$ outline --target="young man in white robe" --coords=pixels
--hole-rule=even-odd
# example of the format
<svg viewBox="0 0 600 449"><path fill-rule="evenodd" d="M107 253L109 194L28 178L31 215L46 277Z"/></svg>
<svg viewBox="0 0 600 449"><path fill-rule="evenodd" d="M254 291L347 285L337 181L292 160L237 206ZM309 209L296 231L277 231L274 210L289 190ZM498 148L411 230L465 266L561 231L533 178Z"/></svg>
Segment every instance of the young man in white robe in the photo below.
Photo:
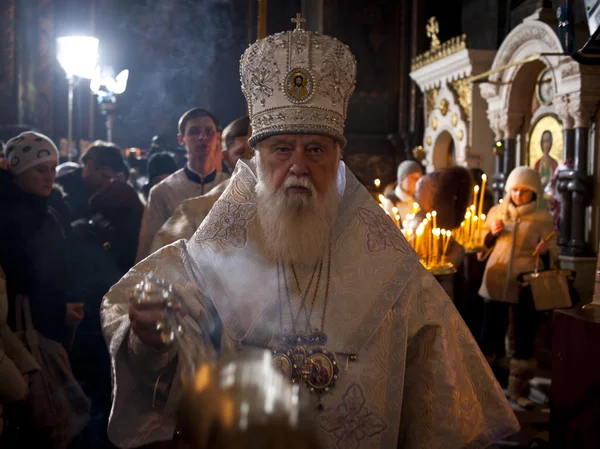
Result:
<svg viewBox="0 0 600 449"><path fill-rule="evenodd" d="M150 253L154 252L163 247L180 239L189 240L199 226L206 217L210 210L229 184L230 177L209 192L201 196L185 200L180 204L172 215L159 230L153 240ZM221 141L224 162L232 172L235 168L238 160L242 158L247 152L248 143L249 117L245 116L232 121L223 131Z"/></svg>
<svg viewBox="0 0 600 449"><path fill-rule="evenodd" d="M137 255L137 261L141 260L149 254L154 237L164 223L170 218L182 201L186 199L200 196L206 194L230 176L221 170L221 155L218 147L220 136L215 118L206 110L199 108L194 108L184 113L181 117L178 124L178 143L187 149L188 161L185 167L177 171L162 181L151 189L143 219L140 234Z"/></svg>
<svg viewBox="0 0 600 449"><path fill-rule="evenodd" d="M260 40L248 48L241 60L242 89L249 105L252 133L249 144L257 153L252 161L239 161L231 182L192 238L162 248L130 271L106 296L102 307L103 327L112 358L114 391L109 436L116 445L127 448L173 437L182 386L177 344L165 345L156 329L164 314L164 303L141 303L131 296L134 286L150 272L170 284L187 309L187 318L199 321L221 354L258 346L274 350L273 363L299 384L314 406L312 420L323 449L459 448L485 448L495 440L517 432L518 423L477 344L444 291L422 265L397 228L340 159L346 140L343 134L346 109L355 84L356 62L348 47L330 37L297 29ZM302 73L307 92L293 95L288 88Z"/></svg>

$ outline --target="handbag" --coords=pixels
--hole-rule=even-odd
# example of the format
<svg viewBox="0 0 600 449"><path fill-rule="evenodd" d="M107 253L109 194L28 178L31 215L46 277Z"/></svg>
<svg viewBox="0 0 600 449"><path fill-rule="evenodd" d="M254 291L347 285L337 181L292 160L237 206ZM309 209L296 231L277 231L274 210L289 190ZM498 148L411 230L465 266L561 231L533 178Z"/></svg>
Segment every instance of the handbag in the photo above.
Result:
<svg viewBox="0 0 600 449"><path fill-rule="evenodd" d="M61 343L47 338L35 331L32 321L29 298L22 295L16 295L16 330L22 337L23 341L41 368L40 370L30 374L29 391L27 402L32 427L31 431L35 432L34 439L44 443L44 447L65 449L74 438L82 431L89 421L91 405L90 401L75 378L72 371L66 350Z"/></svg>
<svg viewBox="0 0 600 449"><path fill-rule="evenodd" d="M538 271L539 261L539 254L536 259L536 270L533 272L521 274L519 278L522 287L530 287L531 289L535 307L537 311L544 311L558 309L570 308L573 304L571 292L575 274L572 270L554 268L549 270Z"/></svg>

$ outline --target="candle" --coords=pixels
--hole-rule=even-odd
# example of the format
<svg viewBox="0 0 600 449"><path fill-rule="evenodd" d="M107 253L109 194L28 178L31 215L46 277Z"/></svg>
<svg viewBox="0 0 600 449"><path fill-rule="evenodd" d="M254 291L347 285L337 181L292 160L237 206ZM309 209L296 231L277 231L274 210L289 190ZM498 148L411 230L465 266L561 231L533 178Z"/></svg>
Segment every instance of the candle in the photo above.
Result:
<svg viewBox="0 0 600 449"><path fill-rule="evenodd" d="M444 263L446 256L447 251L452 234L451 231L447 231L446 238L447 236L446 241L444 245L442 259L442 263Z"/></svg>
<svg viewBox="0 0 600 449"><path fill-rule="evenodd" d="M420 257L422 253L421 251L422 241L422 237L424 230L423 225L421 224L417 227L416 234L416 238L415 245L417 253L418 253Z"/></svg>
<svg viewBox="0 0 600 449"><path fill-rule="evenodd" d="M380 187L381 183L380 179L375 179L374 182L375 187L378 188Z"/></svg>
<svg viewBox="0 0 600 449"><path fill-rule="evenodd" d="M470 239L471 229L471 221L472 223L471 217L471 213L472 212L468 211L465 216L466 225L465 228L464 244L467 246Z"/></svg>
<svg viewBox="0 0 600 449"><path fill-rule="evenodd" d="M431 214L431 215L433 218L433 228L436 229L437 229L437 223L436 216L437 218L437 213L438 212L434 211Z"/></svg>
<svg viewBox="0 0 600 449"><path fill-rule="evenodd" d="M427 266L430 266L431 262L432 252L433 254L433 247L432 249L433 243L431 223L429 220L426 228L427 240L426 254L427 260Z"/></svg>
<svg viewBox="0 0 600 449"><path fill-rule="evenodd" d="M416 202L414 202L413 205L413 212L412 210L413 215L416 215L420 208L418 203Z"/></svg>
<svg viewBox="0 0 600 449"><path fill-rule="evenodd" d="M482 214L483 203L485 194L485 189L487 178L487 177L484 173L482 176L482 182L481 193L479 201L478 217L479 216L483 215Z"/></svg>
<svg viewBox="0 0 600 449"><path fill-rule="evenodd" d="M475 184L474 188L474 192L473 203L470 209L473 210L477 209L476 208L478 195L479 190L479 186Z"/></svg>

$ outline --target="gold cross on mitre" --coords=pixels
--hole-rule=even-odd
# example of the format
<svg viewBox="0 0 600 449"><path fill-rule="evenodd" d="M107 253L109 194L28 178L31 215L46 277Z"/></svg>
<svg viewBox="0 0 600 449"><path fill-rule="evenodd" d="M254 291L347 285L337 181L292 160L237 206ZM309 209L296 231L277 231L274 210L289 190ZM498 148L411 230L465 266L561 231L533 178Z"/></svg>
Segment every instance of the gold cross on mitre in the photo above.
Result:
<svg viewBox="0 0 600 449"><path fill-rule="evenodd" d="M430 49L433 50L440 46L440 42L437 35L439 34L439 24L435 16L432 16L428 21L426 28L427 37L431 39Z"/></svg>
<svg viewBox="0 0 600 449"><path fill-rule="evenodd" d="M302 23L306 21L306 19L302 17L300 13L297 13L295 18L292 18L291 21L292 22L296 24L296 29L302 29Z"/></svg>

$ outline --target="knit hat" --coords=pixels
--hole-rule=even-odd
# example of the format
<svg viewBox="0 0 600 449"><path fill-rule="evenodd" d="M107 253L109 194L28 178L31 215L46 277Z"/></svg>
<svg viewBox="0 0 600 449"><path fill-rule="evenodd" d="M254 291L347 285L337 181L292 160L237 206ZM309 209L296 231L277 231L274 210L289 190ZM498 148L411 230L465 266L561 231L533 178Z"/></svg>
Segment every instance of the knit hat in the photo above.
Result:
<svg viewBox="0 0 600 449"><path fill-rule="evenodd" d="M507 179L505 185L505 191L508 193L517 187L523 187L529 189L539 196L541 191L541 181L539 173L535 170L526 166L520 166L512 170Z"/></svg>
<svg viewBox="0 0 600 449"><path fill-rule="evenodd" d="M416 162L411 160L405 160L398 166L397 173L397 180L399 184L408 176L413 173L422 173L422 169L420 165Z"/></svg>
<svg viewBox="0 0 600 449"><path fill-rule="evenodd" d="M29 131L20 134L7 142L4 153L8 163L8 167L11 173L18 175L30 168L48 161L54 161L58 162L59 155L56 145L46 136L36 132Z"/></svg>

